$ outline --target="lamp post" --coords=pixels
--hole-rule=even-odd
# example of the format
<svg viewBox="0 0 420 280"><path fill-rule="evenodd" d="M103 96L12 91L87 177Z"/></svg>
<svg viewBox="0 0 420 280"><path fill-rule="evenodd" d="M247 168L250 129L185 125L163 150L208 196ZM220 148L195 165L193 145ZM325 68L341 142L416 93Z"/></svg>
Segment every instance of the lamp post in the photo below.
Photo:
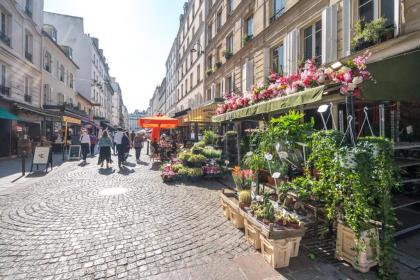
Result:
<svg viewBox="0 0 420 280"><path fill-rule="evenodd" d="M204 54L204 50L202 49L204 49L198 41L195 45L197 46L195 47L193 47L190 52L192 53L197 52L198 55L200 55Z"/></svg>

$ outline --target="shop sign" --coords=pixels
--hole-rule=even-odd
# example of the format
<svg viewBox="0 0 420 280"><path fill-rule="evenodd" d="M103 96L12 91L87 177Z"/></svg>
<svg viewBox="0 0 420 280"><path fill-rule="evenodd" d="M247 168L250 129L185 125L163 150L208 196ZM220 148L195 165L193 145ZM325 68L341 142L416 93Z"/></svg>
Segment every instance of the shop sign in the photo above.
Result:
<svg viewBox="0 0 420 280"><path fill-rule="evenodd" d="M33 160L33 164L36 165L44 165L48 164L49 161L50 147L36 147L35 150Z"/></svg>
<svg viewBox="0 0 420 280"><path fill-rule="evenodd" d="M16 126L16 131L18 132L22 132L23 131L23 127L21 126Z"/></svg>
<svg viewBox="0 0 420 280"><path fill-rule="evenodd" d="M79 145L71 145L69 148L69 152L68 159L71 160L76 160L80 159L81 151L81 146Z"/></svg>
<svg viewBox="0 0 420 280"><path fill-rule="evenodd" d="M63 116L63 122L71 123L76 124L81 124L81 120L74 118L66 116Z"/></svg>

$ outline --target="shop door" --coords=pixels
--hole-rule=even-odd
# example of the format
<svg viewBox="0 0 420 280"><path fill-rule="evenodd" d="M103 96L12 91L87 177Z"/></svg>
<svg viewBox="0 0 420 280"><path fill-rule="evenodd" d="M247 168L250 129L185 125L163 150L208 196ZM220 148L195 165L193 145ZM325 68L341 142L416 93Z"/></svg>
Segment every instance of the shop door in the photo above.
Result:
<svg viewBox="0 0 420 280"><path fill-rule="evenodd" d="M10 136L11 130L11 121L9 120L4 119L0 119L0 131L3 133L0 133L0 144L1 142L0 149L0 157L4 157L12 155L11 154L11 134Z"/></svg>

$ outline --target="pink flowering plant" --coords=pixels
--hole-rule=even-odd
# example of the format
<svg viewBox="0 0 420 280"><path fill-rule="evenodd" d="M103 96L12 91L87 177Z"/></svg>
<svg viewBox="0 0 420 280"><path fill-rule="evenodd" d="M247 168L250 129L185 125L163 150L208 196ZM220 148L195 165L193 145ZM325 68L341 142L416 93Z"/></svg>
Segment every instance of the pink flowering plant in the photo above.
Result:
<svg viewBox="0 0 420 280"><path fill-rule="evenodd" d="M216 114L222 114L228 112L237 110L260 102L270 100L279 97L294 94L307 89L323 85L334 84L340 85L340 93L347 95L351 95L359 97L361 92L361 84L367 80L373 80L372 76L367 70L366 63L371 54L368 50L362 55L358 56L348 62L337 70L323 66L318 67L314 59L307 60L302 66L300 66L297 72L286 75L282 75L272 72L268 77L268 83L257 85L252 88L250 93L244 95L240 95L235 93L228 93L225 97L225 102L219 105Z"/></svg>
<svg viewBox="0 0 420 280"><path fill-rule="evenodd" d="M167 164L162 167L162 171L161 176L164 182L167 182L172 181L176 179L178 175L172 170L172 166L171 164Z"/></svg>

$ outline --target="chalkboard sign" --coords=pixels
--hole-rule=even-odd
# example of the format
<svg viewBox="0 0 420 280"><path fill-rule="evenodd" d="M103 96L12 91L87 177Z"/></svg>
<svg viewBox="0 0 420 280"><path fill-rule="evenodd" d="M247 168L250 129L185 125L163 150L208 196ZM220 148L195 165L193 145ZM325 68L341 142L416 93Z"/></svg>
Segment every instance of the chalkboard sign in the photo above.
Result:
<svg viewBox="0 0 420 280"><path fill-rule="evenodd" d="M79 160L81 155L81 146L79 145L70 145L69 149L69 153L68 158L70 160L74 159Z"/></svg>

